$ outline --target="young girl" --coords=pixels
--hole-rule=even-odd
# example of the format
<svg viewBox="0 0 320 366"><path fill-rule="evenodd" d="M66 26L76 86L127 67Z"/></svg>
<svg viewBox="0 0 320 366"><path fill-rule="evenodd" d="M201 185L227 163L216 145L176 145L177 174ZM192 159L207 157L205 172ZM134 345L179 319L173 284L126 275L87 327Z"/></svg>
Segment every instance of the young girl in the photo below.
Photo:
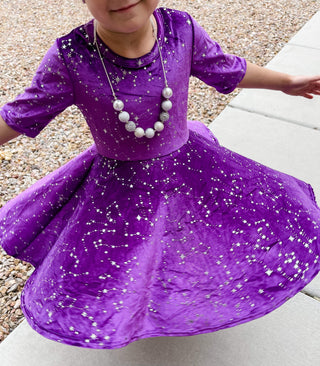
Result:
<svg viewBox="0 0 320 366"><path fill-rule="evenodd" d="M188 77L196 76L222 93L228 93L237 87L273 89L309 98L320 93L320 77L296 77L264 69L235 56L223 54L220 48L187 13L158 7L159 0L85 0L95 20L58 39L45 56L29 88L14 101L1 107L0 144L22 134L34 137L58 114L73 103L82 111L96 144L61 168L39 181L0 210L0 242L8 254L32 263L36 269L27 283L22 295L22 308L29 323L40 334L63 343L92 348L117 348L142 338L158 336L184 336L210 332L240 324L264 315L276 308L303 288L319 272L320 214L310 187L297 179L270 169L221 147L205 126L198 122L187 122Z"/></svg>

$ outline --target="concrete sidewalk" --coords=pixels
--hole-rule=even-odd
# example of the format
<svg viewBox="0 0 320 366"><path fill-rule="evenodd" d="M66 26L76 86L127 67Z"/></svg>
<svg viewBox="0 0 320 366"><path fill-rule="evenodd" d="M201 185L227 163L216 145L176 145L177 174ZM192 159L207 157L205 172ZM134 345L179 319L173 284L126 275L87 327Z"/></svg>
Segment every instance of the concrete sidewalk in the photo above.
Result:
<svg viewBox="0 0 320 366"><path fill-rule="evenodd" d="M48 340L35 333L24 321L0 346L0 366L61 366L103 366L250 366L271 366L280 364L284 366L311 366L318 365L320 361L320 302L314 298L320 298L320 275L304 289L304 293L300 293L280 308L263 318L229 329L214 333L191 337L173 337L146 339L132 344L120 350L89 350L63 345ZM277 92L245 90L238 95L213 123L210 127L222 145L271 167L291 174L312 184L319 202L320 198L320 97L311 101L292 97ZM305 26L268 65L273 69L298 74L303 73L320 74L320 11Z"/></svg>

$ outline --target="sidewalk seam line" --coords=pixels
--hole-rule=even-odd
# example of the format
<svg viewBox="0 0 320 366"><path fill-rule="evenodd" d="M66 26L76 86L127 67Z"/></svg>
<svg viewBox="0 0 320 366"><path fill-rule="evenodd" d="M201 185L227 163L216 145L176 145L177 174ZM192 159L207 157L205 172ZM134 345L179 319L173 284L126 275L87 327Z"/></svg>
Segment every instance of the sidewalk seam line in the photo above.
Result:
<svg viewBox="0 0 320 366"><path fill-rule="evenodd" d="M299 47L307 49L317 50L320 51L320 47L316 47L306 46L300 44L294 43L289 42L289 43L286 44L283 48L287 45L288 46L292 46Z"/></svg>
<svg viewBox="0 0 320 366"><path fill-rule="evenodd" d="M265 113L263 113L245 108L244 107L236 106L232 104L227 105L231 108L236 109L250 113L273 119L277 119L277 120L293 124L310 129L315 131L319 131L320 130L319 128L315 126L316 127L307 126L301 122L289 119L286 119L282 117Z"/></svg>
<svg viewBox="0 0 320 366"><path fill-rule="evenodd" d="M304 289L300 291L300 293L309 297L319 302L320 300L320 298L319 297L314 295L314 294L309 293L308 290L306 290Z"/></svg>

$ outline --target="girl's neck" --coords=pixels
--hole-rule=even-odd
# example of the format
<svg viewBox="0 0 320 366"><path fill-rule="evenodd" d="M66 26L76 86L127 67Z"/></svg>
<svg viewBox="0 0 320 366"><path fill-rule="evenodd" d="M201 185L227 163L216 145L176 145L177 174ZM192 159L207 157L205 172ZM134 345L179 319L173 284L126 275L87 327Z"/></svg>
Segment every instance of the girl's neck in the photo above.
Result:
<svg viewBox="0 0 320 366"><path fill-rule="evenodd" d="M112 32L106 29L97 21L97 32L102 41L114 52L119 55L123 57L130 58L138 58L143 56L151 51L154 45L157 32L156 25L157 27L155 19L150 19L143 27L136 31L131 33L120 33ZM151 22L152 20L155 30L155 36L153 34L153 30Z"/></svg>

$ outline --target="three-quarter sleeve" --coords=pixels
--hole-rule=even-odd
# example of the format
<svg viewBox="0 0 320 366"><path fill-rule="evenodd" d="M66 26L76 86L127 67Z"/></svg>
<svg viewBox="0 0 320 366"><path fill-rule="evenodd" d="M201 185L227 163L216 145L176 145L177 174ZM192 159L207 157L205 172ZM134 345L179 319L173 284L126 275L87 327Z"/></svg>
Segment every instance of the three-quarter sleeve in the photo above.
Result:
<svg viewBox="0 0 320 366"><path fill-rule="evenodd" d="M15 100L5 105L0 109L0 113L5 122L12 128L18 132L31 137L36 137L46 125L67 107L73 104L74 93L73 92L73 85L64 58L59 49L57 40L46 54L35 74L31 84L23 93L17 96Z"/></svg>
<svg viewBox="0 0 320 366"><path fill-rule="evenodd" d="M224 53L218 43L212 40L205 31L194 19L190 18L193 28L193 50L191 71L191 75L200 79L207 84L213 87L218 91L225 94L232 92L237 86L243 78L246 72L246 59L233 55Z"/></svg>

